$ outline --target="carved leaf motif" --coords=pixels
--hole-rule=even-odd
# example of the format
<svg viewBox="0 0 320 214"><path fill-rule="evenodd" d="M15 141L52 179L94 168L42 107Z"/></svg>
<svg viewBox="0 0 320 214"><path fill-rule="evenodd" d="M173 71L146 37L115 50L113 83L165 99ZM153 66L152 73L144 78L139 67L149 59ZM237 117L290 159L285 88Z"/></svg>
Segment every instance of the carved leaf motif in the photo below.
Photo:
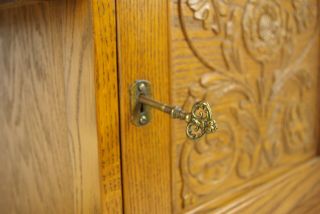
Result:
<svg viewBox="0 0 320 214"><path fill-rule="evenodd" d="M222 98L233 93L234 94L240 94L243 98L247 99L250 95L247 90L246 90L244 85L245 83L240 79L236 79L237 76L232 74L229 76L227 76L223 74L225 72L219 72L215 72L207 73L202 76L200 80L200 85L204 87L207 93L206 94L206 99L211 100L213 101L212 105L216 105L215 104L220 102L220 98Z"/></svg>
<svg viewBox="0 0 320 214"><path fill-rule="evenodd" d="M250 0L246 6L243 17L243 24L244 38L246 46L250 54L257 60L262 62L274 59L274 57L278 56L280 50L284 44L284 40L286 33L284 18L285 14L283 10L279 4L274 0Z"/></svg>
<svg viewBox="0 0 320 214"><path fill-rule="evenodd" d="M220 31L220 29L219 24L217 19L218 15L216 9L214 8L213 1L215 0L188 0L188 4L192 10L193 9L195 11L194 13L194 17L199 20L203 21L204 27L207 29L211 29L214 31L212 32L219 33Z"/></svg>
<svg viewBox="0 0 320 214"><path fill-rule="evenodd" d="M280 165L289 164L284 161L297 153L303 152L308 153L314 144L312 139L315 123L310 110L308 110L310 98L308 94L315 89L315 72L309 70L304 62L316 41L318 32L314 32L312 28L316 26L317 6L316 0L287 0L289 4L283 4L276 0L249 0L245 1L201 0L188 0L186 5L193 11L195 21L204 21L204 30L206 34L213 23L220 27L213 36L222 38L214 55L221 55L227 66L220 67L210 64L209 57L203 55L199 58L199 46L192 44L198 41L189 37L185 32L186 39L192 51L208 70L191 84L185 106L199 99L208 101L216 110L215 117L219 126L219 133L206 137L196 144L186 141L182 144L180 160L180 164L182 183L182 195L185 207L196 203L211 194L217 194L217 190L224 185L228 185L228 179L238 179L239 183L265 173L272 168L276 168ZM217 40L214 40L216 46ZM187 27L184 32L188 31Z"/></svg>
<svg viewBox="0 0 320 214"><path fill-rule="evenodd" d="M317 16L317 7L313 5L312 6L312 1L306 0L292 0L292 3L295 9L295 13L294 14L296 22L297 28L298 33L302 33L310 27L312 27L316 24Z"/></svg>
<svg viewBox="0 0 320 214"><path fill-rule="evenodd" d="M220 123L219 128L220 132L219 136L211 137L214 135L207 135L208 137L203 138L195 144L189 141L185 142L183 147L181 159L181 171L184 182L189 185L184 185L183 190L183 195L187 200L184 200L184 205L187 206L192 204L197 200L198 196L209 194L210 192L214 191L215 185L225 180L231 172L236 159L235 148L235 137L234 135L235 131L228 121L224 121L224 119L220 117ZM186 198L191 198L192 196L193 200L189 200ZM183 164L187 162L190 164Z"/></svg>

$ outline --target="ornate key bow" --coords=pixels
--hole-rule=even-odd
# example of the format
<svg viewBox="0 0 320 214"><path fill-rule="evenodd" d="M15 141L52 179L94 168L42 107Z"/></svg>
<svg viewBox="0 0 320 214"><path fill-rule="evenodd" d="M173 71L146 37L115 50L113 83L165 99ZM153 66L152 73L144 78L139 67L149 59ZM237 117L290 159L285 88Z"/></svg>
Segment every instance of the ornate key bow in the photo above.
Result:
<svg viewBox="0 0 320 214"><path fill-rule="evenodd" d="M199 139L201 137L205 134L209 134L215 132L217 129L216 121L212 119L212 114L210 106L208 103L200 101L201 102L198 102L193 105L191 113L187 114L185 118L186 122L188 123L186 129L186 133L189 138L193 140Z"/></svg>

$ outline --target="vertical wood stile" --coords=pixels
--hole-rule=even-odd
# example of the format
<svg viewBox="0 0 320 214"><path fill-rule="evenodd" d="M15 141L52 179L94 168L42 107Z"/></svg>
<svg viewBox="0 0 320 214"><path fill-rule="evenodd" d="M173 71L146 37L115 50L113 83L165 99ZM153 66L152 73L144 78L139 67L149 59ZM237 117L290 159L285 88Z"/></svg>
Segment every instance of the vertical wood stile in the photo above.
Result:
<svg viewBox="0 0 320 214"><path fill-rule="evenodd" d="M99 139L99 147L101 180L102 208L105 213L122 213L121 171L120 156L119 116L118 105L118 91L117 68L116 33L115 0L93 0L93 11L95 63L96 89L98 135Z"/></svg>
<svg viewBox="0 0 320 214"><path fill-rule="evenodd" d="M131 84L136 80L141 79L149 80L152 84L153 97L164 102L169 103L169 73L168 50L168 22L167 18L168 8L168 1L158 0L147 1L141 0L117 1L118 52L119 70L121 137L124 206L125 213L167 213L171 212L171 198L170 157L170 122L169 117L160 112L152 111L152 122L144 127L135 127L130 121L129 89Z"/></svg>

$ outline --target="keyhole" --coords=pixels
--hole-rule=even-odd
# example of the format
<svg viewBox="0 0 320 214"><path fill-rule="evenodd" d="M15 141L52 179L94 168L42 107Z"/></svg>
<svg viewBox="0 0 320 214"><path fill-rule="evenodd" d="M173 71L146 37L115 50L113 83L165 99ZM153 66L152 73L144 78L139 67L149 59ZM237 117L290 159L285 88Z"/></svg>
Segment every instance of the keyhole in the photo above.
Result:
<svg viewBox="0 0 320 214"><path fill-rule="evenodd" d="M140 113L143 114L145 110L144 105L142 104L140 104Z"/></svg>

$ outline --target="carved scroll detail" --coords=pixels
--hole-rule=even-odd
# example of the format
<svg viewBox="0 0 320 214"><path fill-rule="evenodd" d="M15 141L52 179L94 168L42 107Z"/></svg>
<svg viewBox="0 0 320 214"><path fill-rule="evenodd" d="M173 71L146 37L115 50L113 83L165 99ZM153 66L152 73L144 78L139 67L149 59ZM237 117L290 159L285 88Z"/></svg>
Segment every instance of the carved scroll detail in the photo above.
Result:
<svg viewBox="0 0 320 214"><path fill-rule="evenodd" d="M180 156L180 169L182 180L182 195L184 207L194 204L202 197L215 193L217 187L227 181L232 176L236 176L240 180L245 180L264 173L269 169L282 165L282 158L301 152L311 151L315 146L312 142L314 122L308 104L304 102L306 94L315 87L314 73L302 63L306 58L317 38L317 22L318 16L316 0L295 0L284 2L275 0L248 0L241 4L237 1L227 0L188 0L179 2L179 12L182 29L191 50L210 71L204 74L189 87L184 109L189 109L192 104L199 100L206 100L213 106L219 128L218 134L207 136L197 143L186 140L182 145ZM211 32L213 41L221 40L220 47L214 49L224 61L224 65L216 65L210 56L206 55L191 35L184 17L190 10L193 14L193 24L201 22L203 31L207 33ZM257 69L254 73L248 70L252 63Z"/></svg>

